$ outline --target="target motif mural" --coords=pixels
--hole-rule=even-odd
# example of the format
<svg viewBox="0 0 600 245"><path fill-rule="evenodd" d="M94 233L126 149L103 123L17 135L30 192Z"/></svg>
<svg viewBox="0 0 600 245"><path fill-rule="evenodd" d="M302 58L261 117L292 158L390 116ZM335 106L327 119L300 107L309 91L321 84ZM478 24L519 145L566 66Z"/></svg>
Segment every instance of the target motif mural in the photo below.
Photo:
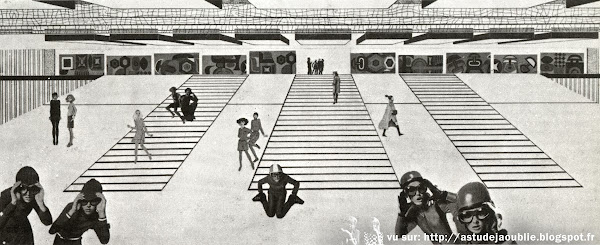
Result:
<svg viewBox="0 0 600 245"><path fill-rule="evenodd" d="M66 54L64 55L59 55L59 60L60 64L59 74L62 75L80 76L93 75L104 75L104 54Z"/></svg>
<svg viewBox="0 0 600 245"><path fill-rule="evenodd" d="M214 55L210 56L202 56L203 74L229 74L242 75L247 73L247 66L246 55Z"/></svg>
<svg viewBox="0 0 600 245"><path fill-rule="evenodd" d="M296 55L295 51L259 51L257 52L251 52L249 57L250 61L250 74L296 74Z"/></svg>
<svg viewBox="0 0 600 245"><path fill-rule="evenodd" d="M537 67L538 69L537 60L537 55L494 55L494 61L492 67L493 73L526 73L533 74L537 73Z"/></svg>
<svg viewBox="0 0 600 245"><path fill-rule="evenodd" d="M395 73L396 62L394 53L351 53L351 73Z"/></svg>
<svg viewBox="0 0 600 245"><path fill-rule="evenodd" d="M107 56L107 75L151 75L152 70L151 67L151 56Z"/></svg>
<svg viewBox="0 0 600 245"><path fill-rule="evenodd" d="M447 53L446 58L447 62L446 63L447 70L445 71L448 73L490 73L491 63L490 65L491 53Z"/></svg>
<svg viewBox="0 0 600 245"><path fill-rule="evenodd" d="M398 55L398 73L443 73L443 55Z"/></svg>
<svg viewBox="0 0 600 245"><path fill-rule="evenodd" d="M156 75L167 75L190 74L199 74L199 53L167 53L165 54L154 54L155 72Z"/></svg>
<svg viewBox="0 0 600 245"><path fill-rule="evenodd" d="M540 73L545 74L584 74L584 53L541 53L540 66Z"/></svg>

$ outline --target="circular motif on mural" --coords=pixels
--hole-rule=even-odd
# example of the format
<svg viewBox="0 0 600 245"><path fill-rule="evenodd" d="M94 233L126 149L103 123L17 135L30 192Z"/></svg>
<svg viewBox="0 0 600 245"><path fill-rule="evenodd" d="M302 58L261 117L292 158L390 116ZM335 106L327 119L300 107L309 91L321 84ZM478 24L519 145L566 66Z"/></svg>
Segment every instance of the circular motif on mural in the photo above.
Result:
<svg viewBox="0 0 600 245"><path fill-rule="evenodd" d="M277 57L277 62L278 64L283 65L286 61L286 57L285 57L282 55L281 55Z"/></svg>
<svg viewBox="0 0 600 245"><path fill-rule="evenodd" d="M119 67L119 61L116 59L112 59L110 62L110 68L111 66L114 70L115 69Z"/></svg>
<svg viewBox="0 0 600 245"><path fill-rule="evenodd" d="M286 55L287 62L291 64L297 63L296 62L296 56L295 52L290 52L290 53Z"/></svg>
<svg viewBox="0 0 600 245"><path fill-rule="evenodd" d="M142 70L146 70L148 68L149 62L145 57L144 57L140 59L140 67Z"/></svg>
<svg viewBox="0 0 600 245"><path fill-rule="evenodd" d="M134 71L136 71L140 69L140 62L139 57L133 57L131 60L131 69Z"/></svg>
<svg viewBox="0 0 600 245"><path fill-rule="evenodd" d="M180 60L180 68L179 66L180 71L184 72L184 73L188 74L192 73L194 69L193 70L194 62L190 61L191 60L183 59L185 60Z"/></svg>
<svg viewBox="0 0 600 245"><path fill-rule="evenodd" d="M373 66L379 66L380 64L379 60L373 60L372 63Z"/></svg>
<svg viewBox="0 0 600 245"><path fill-rule="evenodd" d="M281 69L281 74L293 74L292 66L288 64L288 65L283 66Z"/></svg>
<svg viewBox="0 0 600 245"><path fill-rule="evenodd" d="M124 56L120 58L120 65L121 67L126 68L130 66L131 65L130 62L130 58L125 56Z"/></svg>
<svg viewBox="0 0 600 245"><path fill-rule="evenodd" d="M414 73L426 73L427 69L427 63L424 59L420 58L416 58L412 63L412 67L411 65L412 71Z"/></svg>
<svg viewBox="0 0 600 245"><path fill-rule="evenodd" d="M394 67L394 58L392 57L387 57L385 60L385 64L387 69L393 69Z"/></svg>

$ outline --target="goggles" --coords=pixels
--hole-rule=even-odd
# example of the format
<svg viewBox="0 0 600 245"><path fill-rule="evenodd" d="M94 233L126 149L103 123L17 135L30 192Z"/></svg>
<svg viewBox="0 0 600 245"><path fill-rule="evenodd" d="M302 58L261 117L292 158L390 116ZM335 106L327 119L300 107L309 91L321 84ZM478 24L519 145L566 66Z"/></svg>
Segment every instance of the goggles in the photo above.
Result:
<svg viewBox="0 0 600 245"><path fill-rule="evenodd" d="M459 212L458 217L459 221L466 224L472 222L473 218L476 217L479 221L483 220L488 217L491 213L491 211L488 207L484 206L482 206L477 208L461 211Z"/></svg>
<svg viewBox="0 0 600 245"><path fill-rule="evenodd" d="M426 192L427 191L427 187L423 185L419 185L417 186L408 186L404 189L406 193L410 196L412 196L416 195L417 191L422 194Z"/></svg>
<svg viewBox="0 0 600 245"><path fill-rule="evenodd" d="M270 173L270 176L273 177L281 177L283 174L279 172L275 172L277 173Z"/></svg>
<svg viewBox="0 0 600 245"><path fill-rule="evenodd" d="M18 187L18 191L26 190L31 195L35 195L39 193L40 192L40 188L34 184L35 185L26 185L22 184Z"/></svg>
<svg viewBox="0 0 600 245"><path fill-rule="evenodd" d="M77 202L83 206L87 206L89 202L89 204L93 205L91 206L96 206L103 200L99 198L95 198L95 199L90 200L82 199L84 200L80 200Z"/></svg>

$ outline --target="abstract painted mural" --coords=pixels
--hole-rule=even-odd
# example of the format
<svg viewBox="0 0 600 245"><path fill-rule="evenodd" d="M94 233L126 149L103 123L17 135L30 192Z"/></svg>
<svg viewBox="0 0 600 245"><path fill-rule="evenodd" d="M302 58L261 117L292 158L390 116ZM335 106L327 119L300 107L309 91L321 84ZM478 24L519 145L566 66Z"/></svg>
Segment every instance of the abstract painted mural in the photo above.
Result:
<svg viewBox="0 0 600 245"><path fill-rule="evenodd" d="M447 53L446 60L447 73L490 73L490 69L491 65L490 63L491 53Z"/></svg>
<svg viewBox="0 0 600 245"><path fill-rule="evenodd" d="M530 73L534 74L537 73L537 55L494 55L493 72L496 73Z"/></svg>
<svg viewBox="0 0 600 245"><path fill-rule="evenodd" d="M60 67L59 72L60 75L82 76L91 75L104 75L104 54L66 54L64 55L59 55L59 63Z"/></svg>
<svg viewBox="0 0 600 245"><path fill-rule="evenodd" d="M241 75L247 73L247 63L245 55L213 55L211 56L202 56L202 67L203 74L230 74Z"/></svg>
<svg viewBox="0 0 600 245"><path fill-rule="evenodd" d="M584 73L584 53L541 53L540 66L540 73L545 74L580 74Z"/></svg>
<svg viewBox="0 0 600 245"><path fill-rule="evenodd" d="M107 75L152 75L151 62L151 56L107 56Z"/></svg>
<svg viewBox="0 0 600 245"><path fill-rule="evenodd" d="M398 73L443 73L443 55L398 55Z"/></svg>
<svg viewBox="0 0 600 245"><path fill-rule="evenodd" d="M351 53L351 73L395 73L396 62L395 61L395 53Z"/></svg>
<svg viewBox="0 0 600 245"><path fill-rule="evenodd" d="M164 54L154 54L155 72L156 75L167 75L190 74L199 74L199 53L166 53Z"/></svg>
<svg viewBox="0 0 600 245"><path fill-rule="evenodd" d="M250 61L250 74L296 74L296 55L295 51L259 51L257 52L251 52L249 57Z"/></svg>

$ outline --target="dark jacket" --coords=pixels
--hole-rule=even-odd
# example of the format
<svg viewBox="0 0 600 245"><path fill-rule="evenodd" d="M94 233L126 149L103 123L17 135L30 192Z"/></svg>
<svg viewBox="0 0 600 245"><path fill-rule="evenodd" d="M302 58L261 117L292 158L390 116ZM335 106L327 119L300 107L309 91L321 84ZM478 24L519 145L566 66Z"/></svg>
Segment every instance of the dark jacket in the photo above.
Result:
<svg viewBox="0 0 600 245"><path fill-rule="evenodd" d="M18 201L16 205L11 204L11 196L10 192L11 188L3 190L0 196L0 244L34 244L34 240L31 225L27 217L31 213L32 209L36 211L41 221L45 225L50 225L52 222L52 217L48 208L46 212L42 212L36 201L32 198L31 203L26 203L22 201Z"/></svg>
<svg viewBox="0 0 600 245"><path fill-rule="evenodd" d="M446 198L438 200L432 200L429 204L422 208L413 205L409 210L405 216L398 215L396 227L396 234L400 236L407 234L418 225L425 234L434 234L450 236L453 232L450 226L450 221L454 225L457 221L457 195L453 193L448 193L442 196ZM454 219L449 221L446 216L447 212L453 215ZM460 235L465 233L459 231Z"/></svg>
<svg viewBox="0 0 600 245"><path fill-rule="evenodd" d="M99 239L102 244L107 244L110 238L109 225L106 220L99 221L97 212L91 215L86 215L81 209L75 212L72 217L68 218L67 214L72 207L73 203L68 203L60 215L49 230L50 234L54 234L59 233L61 237L69 239L70 238L76 239L81 237L87 230L92 229L95 231Z"/></svg>
<svg viewBox="0 0 600 245"><path fill-rule="evenodd" d="M274 194L285 194L287 193L286 189L286 185L289 183L293 185L294 187L293 192L292 190L292 195L296 195L299 189L299 187L300 183L287 175L288 174L282 174L281 178L279 182L275 182L271 176L267 176L258 181L258 191L263 194L263 190L262 185L266 183L268 183L270 187L269 190L269 194L273 193Z"/></svg>
<svg viewBox="0 0 600 245"><path fill-rule="evenodd" d="M59 100L51 100L50 103L50 116L51 120L56 121L60 120L61 115L60 102Z"/></svg>

